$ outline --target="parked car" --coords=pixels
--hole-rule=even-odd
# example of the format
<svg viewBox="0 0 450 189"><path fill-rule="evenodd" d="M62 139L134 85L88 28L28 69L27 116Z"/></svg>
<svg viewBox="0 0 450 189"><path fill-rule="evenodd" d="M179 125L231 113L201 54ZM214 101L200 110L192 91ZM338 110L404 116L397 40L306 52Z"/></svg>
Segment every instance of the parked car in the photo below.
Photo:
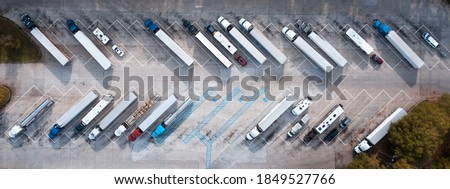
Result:
<svg viewBox="0 0 450 189"><path fill-rule="evenodd" d="M439 45L439 44L428 32L424 32L422 35L423 39L433 48L437 48Z"/></svg>
<svg viewBox="0 0 450 189"><path fill-rule="evenodd" d="M234 57L236 61L237 61L243 66L245 66L247 63L245 59L239 55L240 54L235 53Z"/></svg>
<svg viewBox="0 0 450 189"><path fill-rule="evenodd" d="M439 55L443 58L445 58L447 56L447 52L445 50L441 49L439 51Z"/></svg>
<svg viewBox="0 0 450 189"><path fill-rule="evenodd" d="M348 126L351 121L351 119L350 118L346 116L345 118L344 116L344 120L343 118L339 126L342 130L343 129Z"/></svg>
<svg viewBox="0 0 450 189"><path fill-rule="evenodd" d="M125 56L124 55L124 52L119 49L117 45L113 45L112 48L116 53L117 54L121 57Z"/></svg>
<svg viewBox="0 0 450 189"><path fill-rule="evenodd" d="M328 142L332 141L339 133L339 130L336 128L334 129L326 136L324 140Z"/></svg>
<svg viewBox="0 0 450 189"><path fill-rule="evenodd" d="M384 62L382 58L381 60L381 57L377 56L379 55L373 54L371 57L373 61L374 61L379 64L382 64Z"/></svg>

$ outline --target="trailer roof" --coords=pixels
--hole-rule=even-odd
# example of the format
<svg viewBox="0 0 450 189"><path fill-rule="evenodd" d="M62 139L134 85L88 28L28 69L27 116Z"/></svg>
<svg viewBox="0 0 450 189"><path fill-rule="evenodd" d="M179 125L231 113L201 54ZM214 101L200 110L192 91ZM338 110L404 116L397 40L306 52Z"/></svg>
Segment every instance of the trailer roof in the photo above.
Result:
<svg viewBox="0 0 450 189"><path fill-rule="evenodd" d="M115 120L132 104L137 100L137 95L132 91L128 94L127 94L119 104L115 106L113 110L109 113L99 122L98 126L103 130L107 127Z"/></svg>
<svg viewBox="0 0 450 189"><path fill-rule="evenodd" d="M222 52L221 52L206 38L202 32L198 32L195 36L215 57L227 68L229 68L232 64L229 59L224 56Z"/></svg>
<svg viewBox="0 0 450 189"><path fill-rule="evenodd" d="M88 37L80 30L74 34L75 37L82 45L91 55L102 67L105 70L111 69L112 65L110 61Z"/></svg>
<svg viewBox="0 0 450 189"><path fill-rule="evenodd" d="M297 37L293 42L297 47L311 59L323 70L326 72L330 72L334 67L320 54L309 44L300 36L297 35Z"/></svg>
<svg viewBox="0 0 450 189"><path fill-rule="evenodd" d="M59 118L56 122L60 127L63 127L79 114L92 103L98 98L98 94L93 91L91 91L88 93L76 103Z"/></svg>
<svg viewBox="0 0 450 189"><path fill-rule="evenodd" d="M398 121L399 120L404 116L407 114L405 110L401 108L398 108L389 116L373 131L365 138L368 140L373 144L375 144L380 140L387 134L391 124Z"/></svg>
<svg viewBox="0 0 450 189"><path fill-rule="evenodd" d="M369 55L374 52L373 46L372 48L356 31L351 28L350 28L346 31L346 35L359 47L368 55Z"/></svg>
<svg viewBox="0 0 450 189"><path fill-rule="evenodd" d="M193 64L194 63L194 59L189 55L167 34L161 29L154 34L172 51L185 63L189 66Z"/></svg>
<svg viewBox="0 0 450 189"><path fill-rule="evenodd" d="M347 63L348 62L332 45L327 41L319 36L314 32L311 32L308 36L311 40L329 56L335 63L341 67L344 67Z"/></svg>
<svg viewBox="0 0 450 189"><path fill-rule="evenodd" d="M31 34L43 45L45 49L50 52L55 59L63 66L69 63L69 59L47 38L39 29L39 28L36 27L31 30Z"/></svg>
<svg viewBox="0 0 450 189"><path fill-rule="evenodd" d="M228 32L249 52L260 64L263 64L267 59L249 40L238 30L234 27Z"/></svg>
<svg viewBox="0 0 450 189"><path fill-rule="evenodd" d="M287 97L286 97L281 101L273 108L271 110L258 124L258 125L262 130L266 130L269 126L273 124L273 122L281 116L287 109L293 105L294 101L289 101L288 102Z"/></svg>
<svg viewBox="0 0 450 189"><path fill-rule="evenodd" d="M150 115L150 116L145 119L138 127L140 130L144 132L145 131L157 121L172 105L176 103L177 100L175 96L173 95L172 95L155 109Z"/></svg>
<svg viewBox="0 0 450 189"><path fill-rule="evenodd" d="M388 40L402 55L414 68L418 69L422 67L425 63L403 40L396 32L391 30L386 36L385 36Z"/></svg>

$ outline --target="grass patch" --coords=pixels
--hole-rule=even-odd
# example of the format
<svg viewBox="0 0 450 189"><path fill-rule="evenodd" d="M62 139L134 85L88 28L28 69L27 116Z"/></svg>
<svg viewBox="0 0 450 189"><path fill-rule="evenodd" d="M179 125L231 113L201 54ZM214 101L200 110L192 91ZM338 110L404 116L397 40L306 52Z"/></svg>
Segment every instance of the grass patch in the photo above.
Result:
<svg viewBox="0 0 450 189"><path fill-rule="evenodd" d="M36 62L40 59L41 55L39 49L20 29L15 23L8 19L0 16L0 62L13 63L19 63L23 62L27 63L32 62Z"/></svg>
<svg viewBox="0 0 450 189"><path fill-rule="evenodd" d="M0 86L0 109L2 108L9 102L11 95L9 88L8 88L4 86Z"/></svg>

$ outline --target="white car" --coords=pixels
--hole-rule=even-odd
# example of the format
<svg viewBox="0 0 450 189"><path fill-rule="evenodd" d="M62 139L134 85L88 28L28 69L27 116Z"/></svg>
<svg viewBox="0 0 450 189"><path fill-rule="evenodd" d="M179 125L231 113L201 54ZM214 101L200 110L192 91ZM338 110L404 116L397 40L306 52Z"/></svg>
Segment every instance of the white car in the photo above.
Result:
<svg viewBox="0 0 450 189"><path fill-rule="evenodd" d="M112 48L120 57L123 57L124 56L124 52L119 49L117 45L113 45Z"/></svg>
<svg viewBox="0 0 450 189"><path fill-rule="evenodd" d="M427 41L428 44L434 48L436 48L440 45L439 44L428 32L426 32L422 34L423 40L424 38L426 42Z"/></svg>

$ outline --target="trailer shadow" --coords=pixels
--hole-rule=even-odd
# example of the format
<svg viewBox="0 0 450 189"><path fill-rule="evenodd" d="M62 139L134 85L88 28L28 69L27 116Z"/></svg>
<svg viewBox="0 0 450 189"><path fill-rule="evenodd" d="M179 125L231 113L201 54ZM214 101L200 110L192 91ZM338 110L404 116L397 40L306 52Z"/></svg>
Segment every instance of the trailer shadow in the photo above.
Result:
<svg viewBox="0 0 450 189"><path fill-rule="evenodd" d="M418 77L419 70L417 69L411 68L413 67L408 64L409 68L396 68L394 69L398 75L402 78L409 87L413 87L416 85ZM423 69L426 69L426 65L425 68Z"/></svg>
<svg viewBox="0 0 450 189"><path fill-rule="evenodd" d="M43 137L43 139L47 139L50 143L53 148L56 149L60 149L71 141L71 138L68 136L64 134L62 135L57 138L54 139L56 140L53 140L47 137Z"/></svg>
<svg viewBox="0 0 450 189"><path fill-rule="evenodd" d="M105 135L101 135L97 140L93 141L88 138L85 139L88 144L90 144L91 148L96 152L100 151L110 144L112 142L110 138L109 137Z"/></svg>

